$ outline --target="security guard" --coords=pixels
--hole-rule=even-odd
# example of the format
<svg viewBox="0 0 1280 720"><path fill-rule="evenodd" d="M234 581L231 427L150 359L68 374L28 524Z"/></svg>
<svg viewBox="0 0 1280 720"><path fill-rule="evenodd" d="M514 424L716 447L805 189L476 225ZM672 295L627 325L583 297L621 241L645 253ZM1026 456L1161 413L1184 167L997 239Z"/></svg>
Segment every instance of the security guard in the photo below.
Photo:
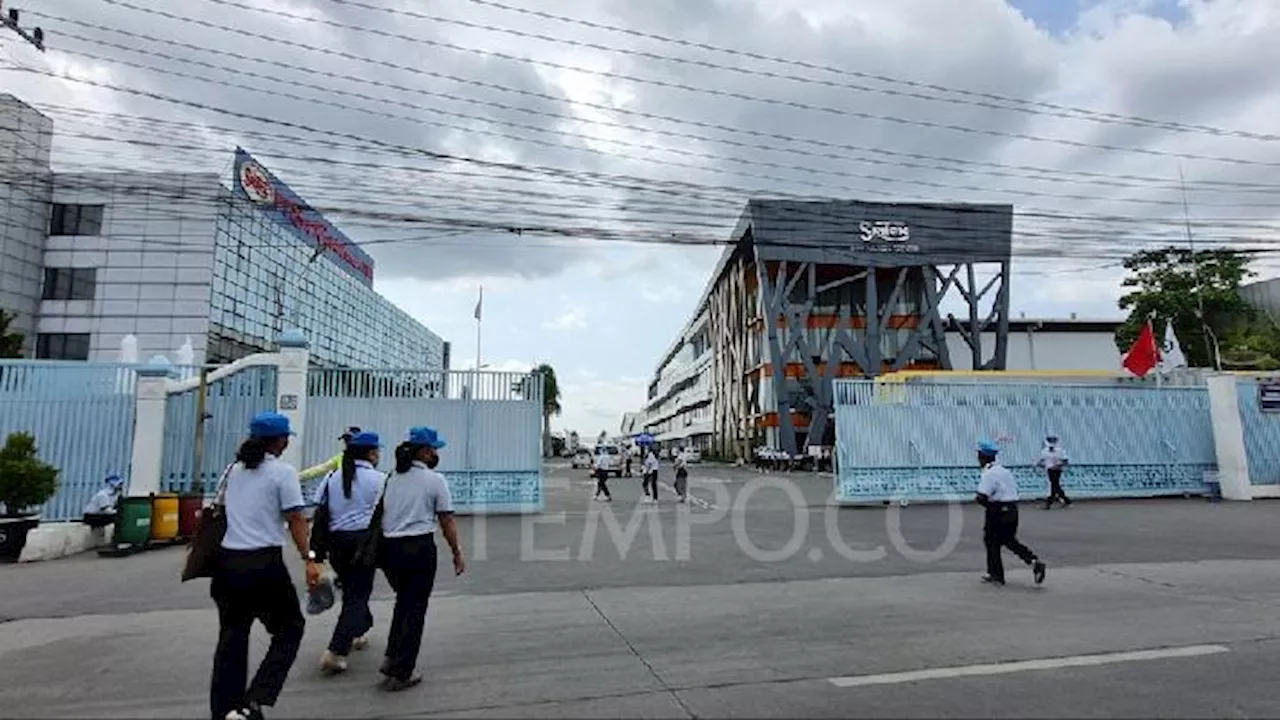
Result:
<svg viewBox="0 0 1280 720"><path fill-rule="evenodd" d="M304 469L299 476L300 482L307 483L336 471L342 467L344 453L339 453L323 463ZM345 446L350 440L361 432L361 428L357 426L351 426L338 438Z"/></svg>
<svg viewBox="0 0 1280 720"><path fill-rule="evenodd" d="M985 507L984 541L987 558L987 574L981 579L985 582L997 585L1005 585L1004 569L1001 555L1002 549L1007 547L1026 563L1032 566L1034 579L1037 584L1043 583L1047 568L1034 552L1017 540L1018 521L1018 493L1014 475L997 461L999 447L990 441L982 441L978 447L978 461L981 468L981 479L977 489L976 501Z"/></svg>
<svg viewBox="0 0 1280 720"><path fill-rule="evenodd" d="M440 528L452 552L455 574L461 575L466 567L458 537L451 494L445 477L434 470L440 460L439 451L447 445L434 429L427 427L410 428L406 441L397 446L395 474L388 478L383 490L382 540L379 554L383 570L396 595L385 660L381 670L385 678L381 686L386 691L400 691L419 684L423 677L414 673L425 626L425 617L437 570L437 551L434 536L435 528Z"/></svg>
<svg viewBox="0 0 1280 720"><path fill-rule="evenodd" d="M315 586L322 574L309 547L309 531L297 470L278 459L287 446L292 433L288 417L274 412L263 412L251 419L248 437L237 450L236 461L223 478L227 528L221 546L218 569L214 573L210 588L219 613L219 637L214 659L211 688L211 705L213 720L254 720L262 717L261 706L274 706L301 645L305 623L298 596L283 558L286 524L305 562L307 585ZM246 690L251 628L256 619L263 623L272 639L256 674Z"/></svg>
<svg viewBox="0 0 1280 720"><path fill-rule="evenodd" d="M1065 451L1060 444L1058 436L1050 433L1046 438L1045 447L1037 464L1045 469L1050 483L1050 492L1046 500L1044 510L1051 509L1055 500L1061 501L1064 508L1069 507L1072 503L1063 490L1061 483L1061 477L1069 462Z"/></svg>
<svg viewBox="0 0 1280 720"><path fill-rule="evenodd" d="M363 650L368 646L367 633L372 629L374 620L369 607L375 576L375 566L359 562L357 558L367 536L374 509L382 491L384 475L375 468L380 459L381 438L374 432L359 432L347 438L340 469L331 473L315 490L314 501L317 505L327 504L329 511L328 561L337 575L342 592L342 607L328 647L321 659L321 670L327 674L337 674L348 670L347 656L352 649Z"/></svg>

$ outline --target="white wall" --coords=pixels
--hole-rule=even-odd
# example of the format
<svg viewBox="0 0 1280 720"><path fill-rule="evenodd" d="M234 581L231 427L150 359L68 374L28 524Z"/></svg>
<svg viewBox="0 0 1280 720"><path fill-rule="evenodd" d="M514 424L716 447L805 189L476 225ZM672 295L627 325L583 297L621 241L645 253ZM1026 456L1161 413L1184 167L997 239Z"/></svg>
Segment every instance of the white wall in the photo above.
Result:
<svg viewBox="0 0 1280 720"><path fill-rule="evenodd" d="M1039 331L1032 333L1010 331L1007 358L1007 370L1121 370L1121 353L1116 347L1112 334L1108 332L1068 332ZM956 370L973 370L971 350L959 333L948 333L947 342L953 366ZM995 338L994 333L983 333L981 340L984 357L990 357L994 350Z"/></svg>

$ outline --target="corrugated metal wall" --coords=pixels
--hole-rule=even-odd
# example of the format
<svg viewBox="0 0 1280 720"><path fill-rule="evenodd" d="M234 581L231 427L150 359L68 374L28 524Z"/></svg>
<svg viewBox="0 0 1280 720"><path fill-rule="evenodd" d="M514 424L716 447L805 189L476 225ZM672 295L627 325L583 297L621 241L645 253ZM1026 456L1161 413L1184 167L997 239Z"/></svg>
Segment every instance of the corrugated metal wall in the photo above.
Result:
<svg viewBox="0 0 1280 720"><path fill-rule="evenodd" d="M309 467L327 460L342 449L337 437L351 425L380 433L386 446L381 467L389 471L393 465L391 451L410 427L422 424L436 428L449 444L442 452L439 470L447 475L459 512L530 512L542 509L541 444L542 383L525 373L448 371L314 369L310 370L303 466Z"/></svg>
<svg viewBox="0 0 1280 720"><path fill-rule="evenodd" d="M1003 464L1015 471L1023 498L1043 497L1047 491L1045 479L1032 471L1047 431L1059 434L1072 464L1064 479L1067 494L1084 497L1136 497L1204 492L1204 473L1217 468L1207 390L1201 387L1147 387L993 383L881 383L859 380L837 381L836 404L839 468L837 498L844 501L970 498L978 480L975 447L980 438L1001 442Z"/></svg>
<svg viewBox="0 0 1280 720"><path fill-rule="evenodd" d="M205 494L213 492L223 470L234 458L236 448L246 435L248 422L258 412L275 409L277 371L273 365L244 368L231 376L208 383L202 461L199 473L193 471L197 415L198 391L193 389L170 395L167 402L160 488L172 492L190 492L195 477L201 478ZM193 377L199 374L199 368L179 371L182 377Z"/></svg>
<svg viewBox="0 0 1280 720"><path fill-rule="evenodd" d="M1258 381L1252 378L1238 377L1237 382L1238 401L1251 483L1255 485L1280 485L1280 413L1261 412L1258 394ZM1280 378L1271 378L1273 383Z"/></svg>
<svg viewBox="0 0 1280 720"><path fill-rule="evenodd" d="M60 470L57 494L42 507L42 517L48 520L64 520L81 517L85 505L110 473L127 474L131 459L135 404L135 367L128 365L97 363L37 361L0 361L0 442L12 432L28 432L35 436L40 457Z"/></svg>

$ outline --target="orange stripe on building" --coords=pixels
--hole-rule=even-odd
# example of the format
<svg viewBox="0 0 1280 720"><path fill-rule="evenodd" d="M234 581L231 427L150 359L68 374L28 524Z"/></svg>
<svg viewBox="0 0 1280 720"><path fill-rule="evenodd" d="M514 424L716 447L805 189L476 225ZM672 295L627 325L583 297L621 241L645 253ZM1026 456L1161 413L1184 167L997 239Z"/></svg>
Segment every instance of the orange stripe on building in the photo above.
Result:
<svg viewBox="0 0 1280 720"><path fill-rule="evenodd" d="M806 327L810 329L831 329L839 327L862 329L866 327L868 319L864 316L852 316L846 323L841 323L839 314L821 313L814 313L806 316ZM918 327L920 323L920 316L916 315L904 314L900 315L890 315L885 329L912 329ZM766 319L762 317L756 317L749 325L750 329L758 329L763 328ZM783 328L788 327L788 318L784 315L779 315L776 326Z"/></svg>

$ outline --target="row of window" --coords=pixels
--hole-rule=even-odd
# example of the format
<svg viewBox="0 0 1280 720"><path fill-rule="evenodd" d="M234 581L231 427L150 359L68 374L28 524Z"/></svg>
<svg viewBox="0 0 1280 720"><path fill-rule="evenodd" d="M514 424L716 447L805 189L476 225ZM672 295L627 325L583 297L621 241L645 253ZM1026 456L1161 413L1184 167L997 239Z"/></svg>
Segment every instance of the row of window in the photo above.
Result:
<svg viewBox="0 0 1280 720"><path fill-rule="evenodd" d="M40 359L61 360L88 360L90 351L90 334L86 333L39 333L36 338L36 357Z"/></svg>
<svg viewBox="0 0 1280 720"><path fill-rule="evenodd" d="M95 298L96 278L96 268L46 268L44 272L44 279L42 299L47 300L91 300Z"/></svg>
<svg viewBox="0 0 1280 720"><path fill-rule="evenodd" d="M49 229L49 236L80 236L84 235L95 236L101 234L105 205L87 205L54 203L52 207Z"/></svg>

